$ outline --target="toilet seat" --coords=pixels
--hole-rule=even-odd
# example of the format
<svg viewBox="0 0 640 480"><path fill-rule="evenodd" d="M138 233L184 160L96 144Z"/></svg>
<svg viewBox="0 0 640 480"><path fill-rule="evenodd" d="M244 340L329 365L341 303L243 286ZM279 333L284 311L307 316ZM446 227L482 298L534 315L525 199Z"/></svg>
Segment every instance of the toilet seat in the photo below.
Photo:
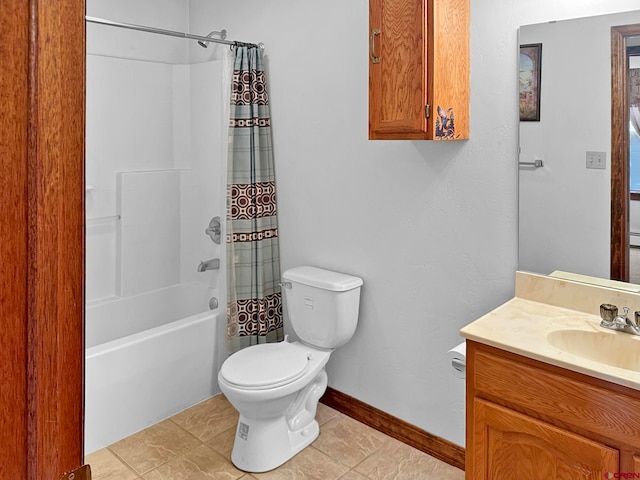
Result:
<svg viewBox="0 0 640 480"><path fill-rule="evenodd" d="M288 384L303 376L309 365L310 353L287 342L254 345L237 352L229 357L222 365L220 374L227 383L242 389L271 389Z"/></svg>

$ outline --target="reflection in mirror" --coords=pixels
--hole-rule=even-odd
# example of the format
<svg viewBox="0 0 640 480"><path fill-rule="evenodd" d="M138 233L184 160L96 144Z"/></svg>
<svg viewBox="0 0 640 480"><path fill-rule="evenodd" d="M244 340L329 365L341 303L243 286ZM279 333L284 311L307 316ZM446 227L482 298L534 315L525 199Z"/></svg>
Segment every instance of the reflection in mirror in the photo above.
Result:
<svg viewBox="0 0 640 480"><path fill-rule="evenodd" d="M523 26L519 31L519 44L541 44L540 121L520 121L519 214L519 269L546 274L559 270L601 278L610 278L611 180L611 26L640 23L640 11ZM535 167L536 160L542 160L542 167ZM640 234L640 214L637 229Z"/></svg>
<svg viewBox="0 0 640 480"><path fill-rule="evenodd" d="M629 253L629 280L633 283L640 283L640 36L632 36L627 39L627 43L629 90L629 186L630 190L629 211L630 248Z"/></svg>

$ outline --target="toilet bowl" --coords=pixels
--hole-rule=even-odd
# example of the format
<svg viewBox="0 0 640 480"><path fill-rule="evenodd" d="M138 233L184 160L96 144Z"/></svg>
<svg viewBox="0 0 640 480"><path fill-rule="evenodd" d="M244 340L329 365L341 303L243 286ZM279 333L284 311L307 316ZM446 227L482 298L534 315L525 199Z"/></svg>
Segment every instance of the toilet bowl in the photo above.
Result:
<svg viewBox="0 0 640 480"><path fill-rule="evenodd" d="M357 322L360 287L363 281L356 277L313 267L297 267L283 273L285 302L290 322L300 341L260 344L248 347L233 354L224 362L218 375L219 388L240 414L231 459L236 467L247 472L263 472L276 468L314 441L319 436L319 427L315 418L318 402L327 387L326 365L333 350L347 342L353 335Z"/></svg>
<svg viewBox="0 0 640 480"><path fill-rule="evenodd" d="M227 360L218 374L219 386L229 401L240 412L232 454L232 462L240 469L251 472L264 472L277 467L307 446L317 438L320 430L315 418L318 401L327 387L327 376L324 369L331 352L316 349L297 342L286 342L256 345L238 352ZM238 372L250 372L246 376Z"/></svg>

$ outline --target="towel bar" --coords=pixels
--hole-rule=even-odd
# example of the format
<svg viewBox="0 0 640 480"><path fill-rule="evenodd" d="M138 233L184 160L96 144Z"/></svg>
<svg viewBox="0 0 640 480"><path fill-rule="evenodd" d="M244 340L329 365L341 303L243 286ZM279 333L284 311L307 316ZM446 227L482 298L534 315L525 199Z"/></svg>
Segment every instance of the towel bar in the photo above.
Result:
<svg viewBox="0 0 640 480"><path fill-rule="evenodd" d="M540 168L544 166L543 161L543 160L538 159L531 162L519 162L519 166L525 166L529 167Z"/></svg>

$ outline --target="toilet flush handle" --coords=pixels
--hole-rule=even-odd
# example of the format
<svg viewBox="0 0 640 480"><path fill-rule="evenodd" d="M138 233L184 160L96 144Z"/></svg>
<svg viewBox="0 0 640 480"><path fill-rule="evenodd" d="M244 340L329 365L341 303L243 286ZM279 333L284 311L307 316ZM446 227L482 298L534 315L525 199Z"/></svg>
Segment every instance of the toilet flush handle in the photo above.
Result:
<svg viewBox="0 0 640 480"><path fill-rule="evenodd" d="M284 282L279 283L280 286L286 288L292 288L292 283L287 281L282 281Z"/></svg>

